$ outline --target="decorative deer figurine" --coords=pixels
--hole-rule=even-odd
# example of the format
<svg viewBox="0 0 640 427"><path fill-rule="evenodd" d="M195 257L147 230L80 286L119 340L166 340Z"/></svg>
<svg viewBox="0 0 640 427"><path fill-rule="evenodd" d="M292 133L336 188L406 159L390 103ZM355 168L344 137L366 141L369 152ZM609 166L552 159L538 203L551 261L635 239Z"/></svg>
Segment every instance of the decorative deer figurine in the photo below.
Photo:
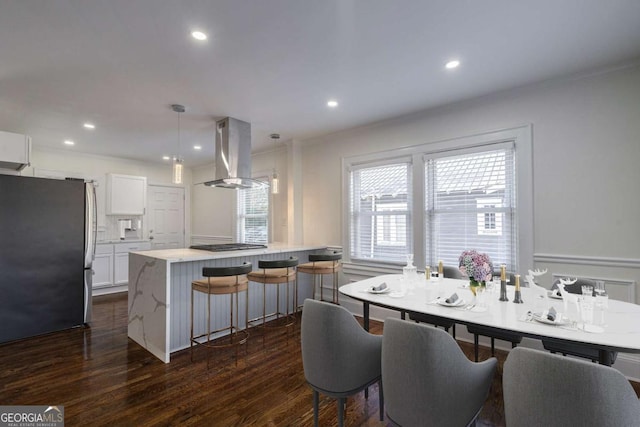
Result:
<svg viewBox="0 0 640 427"><path fill-rule="evenodd" d="M547 298L547 293L546 289L540 286L535 283L535 278L543 275L547 273L548 269L543 270L537 269L535 270L528 270L528 275L525 276L527 282L532 290L541 298Z"/></svg>

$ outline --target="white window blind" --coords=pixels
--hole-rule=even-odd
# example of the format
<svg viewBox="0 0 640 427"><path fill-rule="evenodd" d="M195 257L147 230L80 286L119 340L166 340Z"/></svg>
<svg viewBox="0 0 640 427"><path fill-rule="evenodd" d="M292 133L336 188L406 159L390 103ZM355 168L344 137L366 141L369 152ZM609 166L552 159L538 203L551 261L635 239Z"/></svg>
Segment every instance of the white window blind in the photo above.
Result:
<svg viewBox="0 0 640 427"><path fill-rule="evenodd" d="M269 215L269 186L255 187L246 189L238 190L237 205L237 241L243 243L259 243L264 244L268 243Z"/></svg>
<svg viewBox="0 0 640 427"><path fill-rule="evenodd" d="M349 190L350 194L349 220L350 224L350 255L352 260L365 260L385 262L405 262L407 253L412 252L411 199L411 164L407 161L395 163L353 168L350 172Z"/></svg>
<svg viewBox="0 0 640 427"><path fill-rule="evenodd" d="M427 156L425 160L425 225L427 258L433 266L441 259L445 265L457 266L459 256L463 250L474 249L488 254L496 267L504 262L509 270L515 271L517 256L515 159L513 144L503 144L485 147L484 151L459 154L440 153L433 157Z"/></svg>

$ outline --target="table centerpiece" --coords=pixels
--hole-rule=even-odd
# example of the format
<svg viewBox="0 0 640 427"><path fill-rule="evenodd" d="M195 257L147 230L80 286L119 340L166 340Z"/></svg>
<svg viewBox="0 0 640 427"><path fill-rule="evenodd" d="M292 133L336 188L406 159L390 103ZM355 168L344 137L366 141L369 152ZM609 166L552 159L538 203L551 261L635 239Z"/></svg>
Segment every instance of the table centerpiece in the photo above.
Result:
<svg viewBox="0 0 640 427"><path fill-rule="evenodd" d="M486 281L492 279L493 271L493 264L489 256L485 253L480 253L475 250L467 250L462 252L459 258L459 269L461 273L469 278L470 284L470 289L475 297L476 293L476 288L480 286L486 286Z"/></svg>

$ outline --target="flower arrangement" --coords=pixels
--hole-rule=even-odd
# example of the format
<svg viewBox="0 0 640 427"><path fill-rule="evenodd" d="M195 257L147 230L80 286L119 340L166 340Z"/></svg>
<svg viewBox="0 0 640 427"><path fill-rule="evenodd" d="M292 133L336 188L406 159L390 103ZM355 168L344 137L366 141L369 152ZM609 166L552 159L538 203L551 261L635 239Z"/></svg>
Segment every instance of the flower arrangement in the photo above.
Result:
<svg viewBox="0 0 640 427"><path fill-rule="evenodd" d="M472 286L477 286L480 284L484 284L484 282L492 279L493 269L493 264L489 256L484 253L479 253L475 250L468 250L461 253L459 260L459 269L463 275L468 276Z"/></svg>

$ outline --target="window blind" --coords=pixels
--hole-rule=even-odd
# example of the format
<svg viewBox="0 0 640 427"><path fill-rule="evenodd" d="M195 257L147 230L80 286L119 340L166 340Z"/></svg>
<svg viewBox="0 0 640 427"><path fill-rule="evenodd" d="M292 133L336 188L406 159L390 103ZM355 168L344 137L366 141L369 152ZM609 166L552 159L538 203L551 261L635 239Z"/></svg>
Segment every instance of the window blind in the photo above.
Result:
<svg viewBox="0 0 640 427"><path fill-rule="evenodd" d="M501 144L497 150L487 146L482 152L442 155L425 159L425 229L427 258L433 266L441 259L445 265L457 266L459 256L463 250L474 249L488 254L496 266L503 263L507 265L508 270L515 271L517 255L515 157L513 144Z"/></svg>
<svg viewBox="0 0 640 427"><path fill-rule="evenodd" d="M357 168L350 170L350 203L349 207L350 225L350 255L352 259L386 262L406 262L406 254L412 252L411 197L411 164L407 161L394 163Z"/></svg>
<svg viewBox="0 0 640 427"><path fill-rule="evenodd" d="M257 243L264 244L268 243L269 233L269 186L264 186L260 187L254 187L246 189L238 190L237 205L237 241L243 243ZM258 178L261 180L268 180L268 178Z"/></svg>

